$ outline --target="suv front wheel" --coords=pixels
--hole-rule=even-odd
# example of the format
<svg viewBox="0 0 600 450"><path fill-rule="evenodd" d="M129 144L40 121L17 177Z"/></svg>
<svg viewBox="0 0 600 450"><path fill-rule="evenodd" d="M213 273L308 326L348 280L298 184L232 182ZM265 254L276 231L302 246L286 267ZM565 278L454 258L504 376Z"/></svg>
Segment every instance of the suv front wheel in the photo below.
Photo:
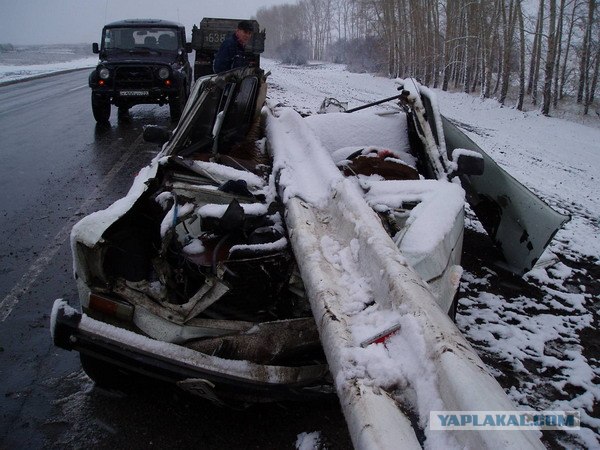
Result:
<svg viewBox="0 0 600 450"><path fill-rule="evenodd" d="M182 86L177 97L171 98L169 101L170 113L171 121L174 122L178 121L181 116L184 107L187 100L186 91L187 93L185 86Z"/></svg>
<svg viewBox="0 0 600 450"><path fill-rule="evenodd" d="M109 121L110 116L111 112L111 108L110 99L102 96L96 95L92 93L92 97L91 99L92 105L92 109L95 120L99 123L105 123Z"/></svg>

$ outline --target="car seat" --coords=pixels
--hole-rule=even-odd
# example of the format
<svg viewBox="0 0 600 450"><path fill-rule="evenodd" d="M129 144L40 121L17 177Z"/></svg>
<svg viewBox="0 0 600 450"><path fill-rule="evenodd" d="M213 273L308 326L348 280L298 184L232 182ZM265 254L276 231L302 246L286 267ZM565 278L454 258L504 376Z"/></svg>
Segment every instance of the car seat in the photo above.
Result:
<svg viewBox="0 0 600 450"><path fill-rule="evenodd" d="M159 36L158 43L159 48L166 50L175 50L176 48L176 40L171 36L167 34L163 34Z"/></svg>
<svg viewBox="0 0 600 450"><path fill-rule="evenodd" d="M151 48L155 48L157 43L156 38L152 36L146 36L144 40L144 46L147 47Z"/></svg>

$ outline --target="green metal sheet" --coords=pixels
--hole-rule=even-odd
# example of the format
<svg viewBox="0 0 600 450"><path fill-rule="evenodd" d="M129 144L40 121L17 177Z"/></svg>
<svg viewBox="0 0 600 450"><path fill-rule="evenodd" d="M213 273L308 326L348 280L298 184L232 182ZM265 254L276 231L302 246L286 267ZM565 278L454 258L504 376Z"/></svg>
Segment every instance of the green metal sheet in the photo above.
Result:
<svg viewBox="0 0 600 450"><path fill-rule="evenodd" d="M446 118L442 117L443 127L448 155L458 148L476 151L483 156L485 164L484 174L477 176L460 175L463 188L467 194L467 199L486 231L503 254L508 269L517 274L522 274L531 270L555 234L571 217L557 212L504 170L488 155L456 126Z"/></svg>

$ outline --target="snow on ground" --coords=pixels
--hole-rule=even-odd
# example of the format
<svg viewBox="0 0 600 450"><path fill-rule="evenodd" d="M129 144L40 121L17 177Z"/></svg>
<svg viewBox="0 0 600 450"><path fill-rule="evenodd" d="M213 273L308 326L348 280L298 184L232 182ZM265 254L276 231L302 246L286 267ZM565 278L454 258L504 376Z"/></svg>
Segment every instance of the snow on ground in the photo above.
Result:
<svg viewBox="0 0 600 450"><path fill-rule="evenodd" d="M522 279L511 276L495 266L487 254L488 242L481 235L481 226L468 210L465 247L463 289L457 323L519 408L539 410L557 410L578 409L582 415L582 430L574 433L544 432L544 441L548 446L589 448L600 447L600 373L599 312L596 300L600 295L600 196L597 189L600 164L600 121L581 124L576 121L545 117L535 111L521 112L511 108L500 108L498 102L460 93L449 93L435 89L442 113L457 124L508 172L559 211L569 213L573 218L558 233L545 255L546 260L557 260L553 265L535 269ZM286 66L264 58L265 69L272 72L269 81L269 101L292 107L303 115L315 114L325 96L348 102L350 108L394 95L398 85L392 80L367 74L351 74L342 65L314 63L304 67ZM30 66L0 65L0 83L52 72L94 66L97 60L91 57L68 62ZM298 437L297 448L305 448L317 436L308 433ZM375 107L382 111L397 111L398 107L392 102Z"/></svg>
<svg viewBox="0 0 600 450"><path fill-rule="evenodd" d="M320 432L316 431L310 433L306 432L302 433L297 436L297 440L295 446L297 450L318 450L321 446L321 437Z"/></svg>
<svg viewBox="0 0 600 450"><path fill-rule="evenodd" d="M64 62L46 64L26 65L16 65L0 63L0 85L7 82L30 78L37 76L63 71L95 67L98 61L98 56L91 57Z"/></svg>

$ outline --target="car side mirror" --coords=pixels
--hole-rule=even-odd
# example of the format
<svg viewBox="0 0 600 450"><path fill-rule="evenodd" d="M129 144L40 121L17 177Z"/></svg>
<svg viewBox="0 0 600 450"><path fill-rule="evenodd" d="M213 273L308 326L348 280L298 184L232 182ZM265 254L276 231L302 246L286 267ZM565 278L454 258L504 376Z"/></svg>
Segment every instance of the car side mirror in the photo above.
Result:
<svg viewBox="0 0 600 450"><path fill-rule="evenodd" d="M186 53L191 53L193 50L191 42L186 42L185 45L185 49Z"/></svg>
<svg viewBox="0 0 600 450"><path fill-rule="evenodd" d="M146 142L155 143L161 145L168 141L171 137L171 132L164 128L152 125L144 126L143 138Z"/></svg>
<svg viewBox="0 0 600 450"><path fill-rule="evenodd" d="M455 173L459 175L473 175L477 176L484 174L484 165L485 167L483 156L479 153L475 151L463 149L454 149L452 153L452 159L456 166Z"/></svg>
<svg viewBox="0 0 600 450"><path fill-rule="evenodd" d="M94 54L99 54L99 52L100 52L98 43L93 43L92 46L92 50Z"/></svg>

